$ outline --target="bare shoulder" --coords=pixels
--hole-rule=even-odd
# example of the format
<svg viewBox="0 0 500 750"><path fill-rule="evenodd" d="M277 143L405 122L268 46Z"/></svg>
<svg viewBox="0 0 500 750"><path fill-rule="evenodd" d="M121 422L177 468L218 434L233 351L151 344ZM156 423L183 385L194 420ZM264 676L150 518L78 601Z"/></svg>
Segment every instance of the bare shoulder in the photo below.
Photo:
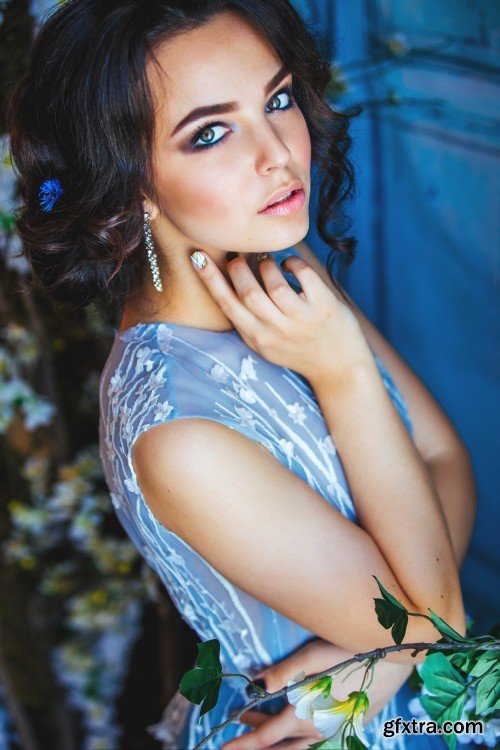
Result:
<svg viewBox="0 0 500 750"><path fill-rule="evenodd" d="M145 500L160 523L180 537L234 585L317 635L354 651L380 641L380 626L373 616L373 597L379 591L371 574L377 575L400 601L408 601L372 539L361 527L352 522L258 442L237 430L210 419L196 418L179 418L151 427L137 439L133 449L133 465ZM353 589L359 594L353 600Z"/></svg>

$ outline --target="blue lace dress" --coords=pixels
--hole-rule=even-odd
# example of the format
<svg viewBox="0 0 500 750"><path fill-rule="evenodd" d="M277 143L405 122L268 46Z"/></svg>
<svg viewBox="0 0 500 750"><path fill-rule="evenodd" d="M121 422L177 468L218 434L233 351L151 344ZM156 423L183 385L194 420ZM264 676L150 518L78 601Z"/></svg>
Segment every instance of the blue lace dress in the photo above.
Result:
<svg viewBox="0 0 500 750"><path fill-rule="evenodd" d="M202 418L220 422L265 446L271 454L305 481L330 504L355 523L359 522L340 459L308 380L296 372L267 361L247 346L236 331L216 332L170 323L140 323L116 335L100 378L100 454L111 499L120 523L143 557L160 578L183 619L195 631L200 641L218 638L224 673L244 672L250 678L264 668L284 658L317 636L234 585L176 534L160 523L152 513L138 485L131 458L132 446L142 431L171 419ZM199 708L177 692L166 707L161 721L147 730L163 742L162 749L191 749L234 710L248 702L243 678L225 678L217 706L198 723ZM407 704L415 695L407 682L365 729L373 750L395 748L402 750L415 747L445 749L444 741L431 735L383 737L383 721L397 717L412 719ZM414 436L406 404L378 356L373 352L384 383L410 435ZM230 724L205 747L220 748L223 743L252 729L246 725ZM274 714L289 704L281 697L258 708ZM295 248L273 254L278 263L289 254L298 253ZM287 273L293 287L294 277Z"/></svg>

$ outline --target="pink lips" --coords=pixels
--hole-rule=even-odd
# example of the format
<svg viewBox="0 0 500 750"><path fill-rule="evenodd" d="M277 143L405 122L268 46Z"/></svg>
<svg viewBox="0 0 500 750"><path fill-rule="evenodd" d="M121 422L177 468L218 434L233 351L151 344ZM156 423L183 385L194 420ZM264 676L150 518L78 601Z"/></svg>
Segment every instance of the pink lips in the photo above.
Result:
<svg viewBox="0 0 500 750"><path fill-rule="evenodd" d="M261 214L284 216L296 212L301 209L305 202L305 193L303 188L293 191L288 199L273 204L268 206L259 212Z"/></svg>

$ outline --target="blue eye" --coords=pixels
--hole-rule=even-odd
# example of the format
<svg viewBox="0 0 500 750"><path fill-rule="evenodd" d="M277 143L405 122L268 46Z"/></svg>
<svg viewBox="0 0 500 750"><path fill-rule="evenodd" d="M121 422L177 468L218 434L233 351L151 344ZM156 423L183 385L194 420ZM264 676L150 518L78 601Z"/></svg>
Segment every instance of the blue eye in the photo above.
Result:
<svg viewBox="0 0 500 750"><path fill-rule="evenodd" d="M198 142L203 134L213 132L217 128L227 128L227 126L219 122L202 125L194 134L190 140L190 143L194 150L207 149L221 144L227 137L223 135L218 140L206 140L199 143ZM288 98L288 102L283 106L279 107L271 107L269 112L283 112L295 106L293 97L291 87L286 87L272 97L271 102L273 102L284 95Z"/></svg>

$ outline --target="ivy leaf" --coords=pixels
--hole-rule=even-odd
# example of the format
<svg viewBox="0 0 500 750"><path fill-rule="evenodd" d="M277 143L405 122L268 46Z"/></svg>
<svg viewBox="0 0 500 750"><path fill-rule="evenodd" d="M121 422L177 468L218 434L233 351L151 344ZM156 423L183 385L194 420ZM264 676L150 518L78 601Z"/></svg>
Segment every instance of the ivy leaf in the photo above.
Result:
<svg viewBox="0 0 500 750"><path fill-rule="evenodd" d="M471 643L475 642L473 638L468 638L462 636L449 625L429 608L430 613L430 617L435 626L440 633L447 638L453 640L458 641L464 643Z"/></svg>
<svg viewBox="0 0 500 750"><path fill-rule="evenodd" d="M420 695L420 702L430 717L441 726L446 719L452 722L460 719L467 697L467 686L464 678L450 663L442 653L433 653L423 662L420 673L426 687L432 695ZM456 747L456 734L443 735L442 738L452 750Z"/></svg>
<svg viewBox="0 0 500 750"><path fill-rule="evenodd" d="M373 575L385 600L392 603L395 606L401 609L405 612L408 610L392 595L385 589L379 581L376 576Z"/></svg>
<svg viewBox="0 0 500 750"><path fill-rule="evenodd" d="M197 704L201 704L199 723L203 715L215 707L218 699L222 680L222 671L220 661L220 643L216 638L212 640L197 644L198 648L198 656L195 663L195 667L184 674L179 684L179 692L191 702Z"/></svg>
<svg viewBox="0 0 500 750"><path fill-rule="evenodd" d="M374 575L375 579L384 599L374 598L375 608L379 623L386 629L392 628L391 632L394 642L400 646L405 635L408 622L408 610L384 588Z"/></svg>

